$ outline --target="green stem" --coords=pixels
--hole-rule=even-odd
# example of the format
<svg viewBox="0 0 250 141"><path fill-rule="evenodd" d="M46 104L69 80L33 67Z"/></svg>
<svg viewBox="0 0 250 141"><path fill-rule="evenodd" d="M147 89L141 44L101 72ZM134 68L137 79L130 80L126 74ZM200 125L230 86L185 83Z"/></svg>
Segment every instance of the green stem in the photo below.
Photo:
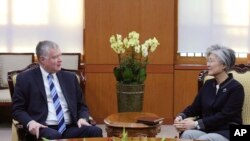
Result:
<svg viewBox="0 0 250 141"><path fill-rule="evenodd" d="M146 56L144 64L144 66L145 68L148 62L148 56Z"/></svg>
<svg viewBox="0 0 250 141"><path fill-rule="evenodd" d="M120 66L121 60L121 56L122 55L118 54L118 60Z"/></svg>
<svg viewBox="0 0 250 141"><path fill-rule="evenodd" d="M131 47L132 51L132 55L131 53L132 57L132 60L136 59L135 58L135 52L133 47Z"/></svg>
<svg viewBox="0 0 250 141"><path fill-rule="evenodd" d="M143 60L141 59L143 59L142 54L142 49L140 45L140 62L141 64Z"/></svg>

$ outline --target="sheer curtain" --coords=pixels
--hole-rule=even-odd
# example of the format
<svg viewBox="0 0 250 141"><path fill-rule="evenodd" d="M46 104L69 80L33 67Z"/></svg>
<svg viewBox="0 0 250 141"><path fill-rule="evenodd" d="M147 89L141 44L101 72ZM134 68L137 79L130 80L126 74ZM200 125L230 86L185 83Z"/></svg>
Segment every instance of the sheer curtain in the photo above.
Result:
<svg viewBox="0 0 250 141"><path fill-rule="evenodd" d="M250 38L249 34L250 30L249 23L250 18L249 9L250 0L188 0L179 0L178 5L178 53L200 53L204 52L206 48L214 44L218 44L229 47L235 50L239 54L244 54L249 53L250 43Z"/></svg>
<svg viewBox="0 0 250 141"><path fill-rule="evenodd" d="M35 52L35 47L37 43L41 40L50 40L54 41L59 44L63 52L78 52L83 53L83 40L84 18L84 0L0 0L0 52Z"/></svg>

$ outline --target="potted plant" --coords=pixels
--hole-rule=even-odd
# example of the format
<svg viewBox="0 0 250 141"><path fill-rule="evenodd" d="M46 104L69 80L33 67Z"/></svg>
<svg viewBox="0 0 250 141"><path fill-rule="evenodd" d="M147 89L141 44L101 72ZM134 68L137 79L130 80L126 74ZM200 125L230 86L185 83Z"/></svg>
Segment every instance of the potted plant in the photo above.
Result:
<svg viewBox="0 0 250 141"><path fill-rule="evenodd" d="M159 44L158 40L154 37L147 40L142 44L140 44L139 35L136 31L133 31L128 34L128 36L123 39L120 34L112 35L110 39L111 48L117 53L119 62L118 66L114 68L114 74L117 81L117 87L118 109L119 112L136 111L142 111L142 103L144 91L144 82L147 76L146 72L146 68L148 63L148 56L149 52L154 52Z"/></svg>

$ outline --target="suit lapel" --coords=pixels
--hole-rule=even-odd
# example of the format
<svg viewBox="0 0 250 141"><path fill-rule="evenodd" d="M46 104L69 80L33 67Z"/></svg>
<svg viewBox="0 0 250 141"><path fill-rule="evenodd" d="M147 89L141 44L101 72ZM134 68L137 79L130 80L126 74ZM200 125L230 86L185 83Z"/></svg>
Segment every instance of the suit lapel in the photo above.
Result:
<svg viewBox="0 0 250 141"><path fill-rule="evenodd" d="M35 69L35 74L36 78L35 76L36 81L34 82L37 82L39 89L45 101L47 101L47 98L45 89L42 75L40 68L39 67Z"/></svg>
<svg viewBox="0 0 250 141"><path fill-rule="evenodd" d="M72 119L76 119L76 114L74 114L77 109L72 108L74 107L73 104L74 106L73 102L76 102L71 100L72 99L71 96L71 91L69 87L66 85L72 85L70 84L69 84L68 80L65 79L65 75L67 74L63 74L66 72L60 71L56 73L61 89L67 103L68 107L69 110L71 111L72 121L75 121Z"/></svg>
<svg viewBox="0 0 250 141"><path fill-rule="evenodd" d="M67 86L65 79L64 81L64 77L62 75L61 71L60 71L56 73L57 75L58 80L63 94L65 98L65 99L67 102L69 104L68 98L69 100L68 95L68 91L66 89L66 84Z"/></svg>

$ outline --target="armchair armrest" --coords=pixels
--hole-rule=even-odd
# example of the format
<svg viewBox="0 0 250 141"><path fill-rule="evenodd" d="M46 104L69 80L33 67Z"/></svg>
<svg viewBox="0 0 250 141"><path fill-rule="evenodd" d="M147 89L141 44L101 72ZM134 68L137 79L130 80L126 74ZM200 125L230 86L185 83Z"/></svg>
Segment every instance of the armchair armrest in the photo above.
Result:
<svg viewBox="0 0 250 141"><path fill-rule="evenodd" d="M14 126L15 127L18 139L19 140L25 140L25 135L26 137L27 132L24 128L22 124L16 120L12 119L12 123Z"/></svg>
<svg viewBox="0 0 250 141"><path fill-rule="evenodd" d="M88 123L89 121L89 125L90 124L93 126L97 125L96 124L96 122L90 115L89 119Z"/></svg>

